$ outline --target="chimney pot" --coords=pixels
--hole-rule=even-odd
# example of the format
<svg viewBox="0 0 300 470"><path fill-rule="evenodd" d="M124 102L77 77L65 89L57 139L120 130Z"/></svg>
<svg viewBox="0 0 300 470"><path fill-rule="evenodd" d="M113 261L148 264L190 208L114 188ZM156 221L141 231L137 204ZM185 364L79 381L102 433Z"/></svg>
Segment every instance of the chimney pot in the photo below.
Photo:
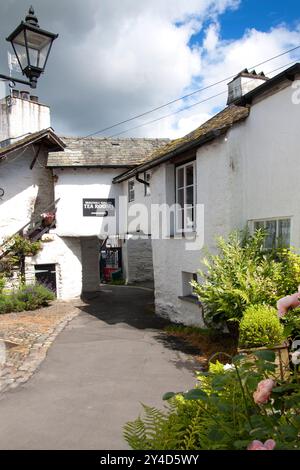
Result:
<svg viewBox="0 0 300 470"><path fill-rule="evenodd" d="M12 97L14 98L18 98L19 96L19 90L15 89L13 89L12 92Z"/></svg>
<svg viewBox="0 0 300 470"><path fill-rule="evenodd" d="M27 91L20 91L20 95L21 99L28 100L29 100L29 92Z"/></svg>
<svg viewBox="0 0 300 470"><path fill-rule="evenodd" d="M32 95L30 95L30 100L33 102L38 103L39 101L39 100L38 96Z"/></svg>

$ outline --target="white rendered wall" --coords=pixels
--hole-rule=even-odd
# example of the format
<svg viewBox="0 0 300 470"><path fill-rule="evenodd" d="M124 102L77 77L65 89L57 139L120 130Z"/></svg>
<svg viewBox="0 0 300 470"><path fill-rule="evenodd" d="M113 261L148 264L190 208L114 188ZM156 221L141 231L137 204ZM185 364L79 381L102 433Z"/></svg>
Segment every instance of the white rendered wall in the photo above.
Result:
<svg viewBox="0 0 300 470"><path fill-rule="evenodd" d="M291 243L299 252L300 248L300 194L298 181L300 172L300 146L299 137L300 106L292 103L292 94L295 90L288 87L254 104L251 108L250 116L243 122L237 125L223 137L210 144L203 146L197 151L197 202L203 204L205 217L204 246L213 252L216 248L215 238L219 235L226 237L231 230L244 228L249 220L288 217L292 218ZM187 323L200 323L196 306L178 298L182 293L182 272L195 272L200 266L205 250L187 251L184 240L169 239L152 241L155 282L155 295L157 312L169 316L172 320ZM152 191L160 202L174 192L174 185L166 176L168 172L168 165L163 165L153 174L153 184L158 189Z"/></svg>
<svg viewBox="0 0 300 470"><path fill-rule="evenodd" d="M122 191L121 185L112 185L112 179L120 173L120 170L91 168L92 169L73 169L56 169L54 174L58 177L55 186L55 199L60 199L57 206L57 233L61 236L83 237L90 236L106 237L108 231L116 233L116 217L97 217L93 216L84 218L82 200L85 198L102 198L106 199L110 198L114 198L116 203L116 215L118 210L118 199Z"/></svg>
<svg viewBox="0 0 300 470"><path fill-rule="evenodd" d="M4 194L0 199L0 241L16 232L30 221L34 213L38 215L43 212L50 203L53 202L53 184L51 171L45 168L47 157L45 151L41 152L38 160L31 171L30 166L35 154L35 148L31 146L23 150L13 153L0 161L0 188L3 188Z"/></svg>
<svg viewBox="0 0 300 470"><path fill-rule="evenodd" d="M35 264L56 264L57 297L62 300L67 300L79 297L82 292L82 275L81 252L81 248L80 239L67 237L61 238L54 234L46 236L53 241L46 242L42 244L43 248L35 257L27 258L27 270L32 265L32 274Z"/></svg>
<svg viewBox="0 0 300 470"><path fill-rule="evenodd" d="M51 127L50 118L50 111L49 107L26 99L6 97L0 101L0 141L7 139L19 137L29 133L33 133Z"/></svg>

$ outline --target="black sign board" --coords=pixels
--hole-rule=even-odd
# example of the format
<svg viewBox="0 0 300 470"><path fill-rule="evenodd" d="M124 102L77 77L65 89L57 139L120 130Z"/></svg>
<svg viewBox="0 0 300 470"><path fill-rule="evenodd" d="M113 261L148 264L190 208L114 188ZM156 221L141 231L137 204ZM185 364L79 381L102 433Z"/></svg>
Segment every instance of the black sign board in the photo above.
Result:
<svg viewBox="0 0 300 470"><path fill-rule="evenodd" d="M115 216L115 199L83 199L83 217L98 217Z"/></svg>

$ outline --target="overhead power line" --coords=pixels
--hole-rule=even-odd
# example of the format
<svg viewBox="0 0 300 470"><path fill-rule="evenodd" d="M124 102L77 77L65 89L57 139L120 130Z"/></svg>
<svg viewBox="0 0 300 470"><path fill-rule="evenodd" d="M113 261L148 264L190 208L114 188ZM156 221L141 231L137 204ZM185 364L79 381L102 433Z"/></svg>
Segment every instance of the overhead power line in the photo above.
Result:
<svg viewBox="0 0 300 470"><path fill-rule="evenodd" d="M196 90L181 97L175 99L164 104L124 120L89 134L81 138L88 138L102 133L132 121L159 110L176 103L208 89L209 89L235 77L239 72L236 73L202 88ZM247 68L250 69L254 69L273 60L277 59L300 48L300 45L295 47L281 53L265 60L255 65Z"/></svg>
<svg viewBox="0 0 300 470"><path fill-rule="evenodd" d="M225 90L224 91L197 102L194 103L178 110L168 114L162 116L152 120L127 129L119 132L115 134L108 136L108 138L113 138L133 130L155 123L159 121L180 113L185 111L198 105L211 100L228 92L229 91ZM291 62L275 69L271 71L267 72L267 74L270 74L287 67L292 64L294 64L295 60Z"/></svg>

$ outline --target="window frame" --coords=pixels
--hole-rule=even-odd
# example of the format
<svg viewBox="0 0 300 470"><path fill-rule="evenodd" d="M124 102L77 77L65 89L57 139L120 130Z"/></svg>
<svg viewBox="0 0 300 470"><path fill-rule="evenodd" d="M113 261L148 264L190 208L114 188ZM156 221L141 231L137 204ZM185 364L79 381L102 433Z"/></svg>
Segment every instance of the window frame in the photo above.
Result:
<svg viewBox="0 0 300 470"><path fill-rule="evenodd" d="M133 180L129 180L128 183L128 202L134 202L135 198L135 181Z"/></svg>
<svg viewBox="0 0 300 470"><path fill-rule="evenodd" d="M149 171L145 171L144 174L144 181L149 183L149 185L144 184L144 197L148 197L151 196L150 179L151 181L151 172Z"/></svg>
<svg viewBox="0 0 300 470"><path fill-rule="evenodd" d="M194 233L196 230L196 160L194 159L179 165L175 166L175 200L176 206L179 205L179 201L178 194L180 190L183 190L183 204L182 209L176 209L176 215L175 219L176 227L176 233ZM192 166L193 170L193 184L187 184L187 175L186 168ZM187 204L187 189L193 187L193 205ZM193 210L193 223L191 227L187 227L187 210ZM180 170L184 170L183 173L183 186L178 186L179 179L178 175L179 175ZM181 228L179 225L179 210L180 212L182 221L182 211L183 213L183 225Z"/></svg>
<svg viewBox="0 0 300 470"><path fill-rule="evenodd" d="M259 227L255 228L255 224L263 224L262 228L266 229L266 224L271 222L275 222L276 225L275 230L275 236L274 238L275 242L273 246L272 247L268 246L266 246L266 239L264 242L264 249L267 250L277 249L280 248L279 239L279 222L282 221L289 221L289 240L288 245L284 246L281 247L286 248L290 248L291 246L292 221L292 217L290 216L286 216L282 217L274 217L259 219L253 219L250 221L251 225L251 230L253 234L255 230L259 229Z"/></svg>

